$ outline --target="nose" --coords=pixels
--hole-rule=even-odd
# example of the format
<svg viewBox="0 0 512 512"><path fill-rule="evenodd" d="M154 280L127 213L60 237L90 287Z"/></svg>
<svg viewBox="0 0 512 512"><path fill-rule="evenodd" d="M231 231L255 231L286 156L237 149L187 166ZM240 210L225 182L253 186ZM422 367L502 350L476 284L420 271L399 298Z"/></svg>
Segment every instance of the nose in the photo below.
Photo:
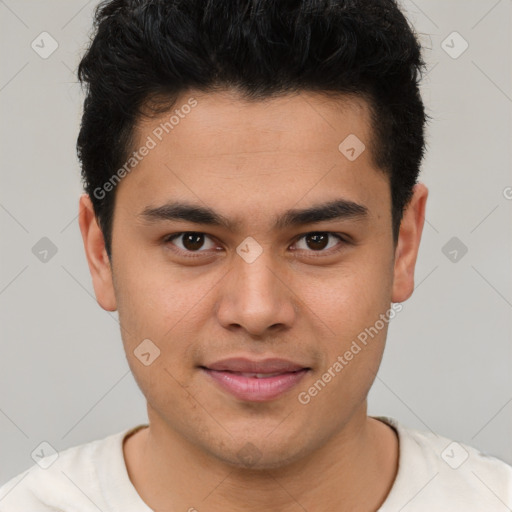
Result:
<svg viewBox="0 0 512 512"><path fill-rule="evenodd" d="M225 329L243 329L253 336L262 336L268 331L274 332L280 329L289 329L297 319L298 303L288 281L286 269L272 261L271 251L265 251L254 261L250 264L236 254L232 268L221 282L220 296L216 310L218 320Z"/></svg>

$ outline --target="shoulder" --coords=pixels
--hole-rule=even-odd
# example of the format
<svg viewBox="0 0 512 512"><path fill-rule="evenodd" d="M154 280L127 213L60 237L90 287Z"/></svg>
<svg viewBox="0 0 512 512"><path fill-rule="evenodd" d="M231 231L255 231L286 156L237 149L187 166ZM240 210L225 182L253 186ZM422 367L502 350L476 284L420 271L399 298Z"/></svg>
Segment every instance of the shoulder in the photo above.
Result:
<svg viewBox="0 0 512 512"><path fill-rule="evenodd" d="M42 512L58 510L63 511L85 511L102 509L101 473L106 471L108 465L122 464L122 441L127 434L135 429L129 429L104 438L72 447L58 453L48 453L42 448L40 459L35 464L0 487L0 512L25 512L30 509Z"/></svg>
<svg viewBox="0 0 512 512"><path fill-rule="evenodd" d="M380 512L387 512L389 503L395 507L399 505L403 507L408 501L416 506L410 509L419 511L428 510L444 511L455 510L496 512L512 506L512 466L497 458L464 443L458 442L432 432L408 428L391 418L377 417L395 428L399 437L399 465L397 477L386 502Z"/></svg>

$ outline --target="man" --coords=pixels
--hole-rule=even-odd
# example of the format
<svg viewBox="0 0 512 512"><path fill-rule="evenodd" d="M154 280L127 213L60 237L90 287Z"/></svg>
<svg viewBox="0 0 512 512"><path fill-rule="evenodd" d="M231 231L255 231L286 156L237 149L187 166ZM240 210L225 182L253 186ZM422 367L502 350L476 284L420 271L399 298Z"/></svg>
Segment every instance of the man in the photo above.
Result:
<svg viewBox="0 0 512 512"><path fill-rule="evenodd" d="M427 188L417 180L424 147L425 112L417 86L423 65L418 41L394 0L300 0L290 1L110 0L97 7L95 36L79 67L79 77L88 87L78 144L86 193L81 197L79 222L97 300L102 308L119 313L122 338L130 368L147 400L148 423L63 452L46 470L37 465L4 486L0 493L0 510L5 511L276 511L500 511L512 506L512 468L501 461L443 437L408 429L392 418L367 416L367 396L382 359L388 324L413 292L415 265L424 222Z"/></svg>

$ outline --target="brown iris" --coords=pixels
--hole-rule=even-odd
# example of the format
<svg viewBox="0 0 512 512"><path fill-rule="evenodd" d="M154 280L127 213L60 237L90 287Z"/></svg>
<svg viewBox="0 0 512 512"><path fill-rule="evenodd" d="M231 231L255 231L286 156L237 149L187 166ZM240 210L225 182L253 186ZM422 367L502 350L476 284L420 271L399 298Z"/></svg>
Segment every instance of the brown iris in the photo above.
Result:
<svg viewBox="0 0 512 512"><path fill-rule="evenodd" d="M316 250L320 250L326 247L328 243L328 239L329 235L326 233L313 233L305 236L306 244L307 242L311 249Z"/></svg>
<svg viewBox="0 0 512 512"><path fill-rule="evenodd" d="M201 248L204 243L204 235L200 233L186 233L182 235L183 241L183 246L188 250L193 251Z"/></svg>

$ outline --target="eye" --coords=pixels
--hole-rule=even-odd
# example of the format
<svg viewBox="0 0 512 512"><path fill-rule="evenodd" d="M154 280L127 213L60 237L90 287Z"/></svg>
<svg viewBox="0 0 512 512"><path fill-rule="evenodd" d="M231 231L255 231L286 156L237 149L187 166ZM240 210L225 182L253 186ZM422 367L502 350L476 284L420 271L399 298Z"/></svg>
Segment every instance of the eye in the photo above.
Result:
<svg viewBox="0 0 512 512"><path fill-rule="evenodd" d="M331 232L310 232L303 235L296 240L294 250L305 251L311 253L319 253L318 256L335 253L343 248L344 245L348 243L342 236ZM195 254L206 253L208 250L215 249L216 245L212 238L204 233L198 232L181 232L169 235L164 238L164 243L170 243L173 251L188 256L195 256ZM330 243L329 238L332 240L337 239L338 243ZM302 248L300 246L302 241Z"/></svg>
<svg viewBox="0 0 512 512"><path fill-rule="evenodd" d="M200 251L199 249L205 249L205 240L210 239L206 234L198 232L183 232L167 236L164 240L166 243L171 242L182 252L205 252L204 250ZM210 242L210 246L206 245L206 250L210 249L216 245ZM180 243L174 243L174 239L180 241Z"/></svg>
<svg viewBox="0 0 512 512"><path fill-rule="evenodd" d="M305 250L309 252L314 252L327 253L336 252L342 248L346 241L342 236L329 232L312 232L302 235L298 240L295 246L300 245L300 241L304 241L303 247L298 247L298 250ZM343 243L333 244L329 244L329 236L334 238ZM334 251L330 251L333 247L337 247Z"/></svg>

